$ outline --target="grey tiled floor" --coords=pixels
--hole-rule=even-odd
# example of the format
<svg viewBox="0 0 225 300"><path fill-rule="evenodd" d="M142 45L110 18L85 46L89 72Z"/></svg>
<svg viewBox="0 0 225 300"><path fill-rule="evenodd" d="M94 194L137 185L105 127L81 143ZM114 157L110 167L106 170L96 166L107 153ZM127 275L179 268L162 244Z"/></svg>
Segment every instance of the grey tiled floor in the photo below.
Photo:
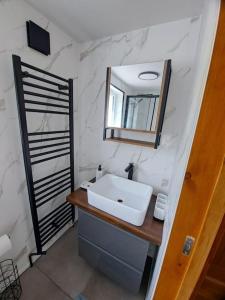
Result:
<svg viewBox="0 0 225 300"><path fill-rule="evenodd" d="M88 300L143 300L145 292L144 288L136 295L131 294L126 290L119 286L99 272L90 267L78 254L78 246L76 232L75 228L71 228L49 249L47 255L42 257L35 263L33 267L24 272L21 277L21 282L23 290L23 294L20 300L73 300L81 293Z"/></svg>

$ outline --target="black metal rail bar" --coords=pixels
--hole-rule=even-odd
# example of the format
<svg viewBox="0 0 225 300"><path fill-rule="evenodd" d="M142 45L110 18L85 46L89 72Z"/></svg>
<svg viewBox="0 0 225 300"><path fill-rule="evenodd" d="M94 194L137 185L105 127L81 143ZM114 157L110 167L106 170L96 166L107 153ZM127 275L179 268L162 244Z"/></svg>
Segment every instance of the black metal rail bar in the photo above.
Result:
<svg viewBox="0 0 225 300"><path fill-rule="evenodd" d="M70 169L70 167L68 167L66 168L51 174L35 181L32 183L35 185L46 180L51 178L66 171Z"/></svg>
<svg viewBox="0 0 225 300"><path fill-rule="evenodd" d="M56 188L55 189L50 191L51 192L46 193L37 199L36 196L38 195L35 195L36 200L36 204L37 203L49 196L57 191L58 191L63 188L69 184L70 184L70 181L69 181L65 183L60 185L61 186L54 185L58 187ZM45 190L45 192L47 191L49 190Z"/></svg>
<svg viewBox="0 0 225 300"><path fill-rule="evenodd" d="M50 221L52 222L47 223L46 225L41 228L40 227L41 238L47 233L51 230L51 227L55 229L62 221L70 215L71 218L71 211L70 209L63 212L63 213L57 216L57 218L52 218L54 219Z"/></svg>
<svg viewBox="0 0 225 300"><path fill-rule="evenodd" d="M25 108L25 111L28 112L40 113L55 114L69 115L69 113L67 112L61 112L57 111L45 110L35 109Z"/></svg>
<svg viewBox="0 0 225 300"><path fill-rule="evenodd" d="M70 175L70 172L68 172L60 176L54 178L54 179L47 181L46 182L42 184L37 186L36 188L35 186L35 192L41 188L42 188L51 183L63 178L64 177Z"/></svg>
<svg viewBox="0 0 225 300"><path fill-rule="evenodd" d="M67 150L71 149L69 148L71 147L63 147L65 148L60 148L49 151L37 153L37 154L30 155L30 158L34 158L46 155L51 154L62 151Z"/></svg>
<svg viewBox="0 0 225 300"><path fill-rule="evenodd" d="M45 236L45 238L41 240L43 246L47 244L45 243L48 243L52 238L53 237L68 223L71 219L71 214L63 223L59 224L59 227L58 228L54 228L56 229L51 231L48 233L49 234Z"/></svg>
<svg viewBox="0 0 225 300"><path fill-rule="evenodd" d="M43 98L50 99L62 102L64 102L68 103L70 101L67 99L61 98L48 95L34 92L28 91L24 91L24 94L33 96Z"/></svg>
<svg viewBox="0 0 225 300"><path fill-rule="evenodd" d="M44 135L54 134L58 134L62 133L62 134L71 132L68 130L62 130L60 131L50 131L38 132L34 132L28 133L28 136Z"/></svg>
<svg viewBox="0 0 225 300"><path fill-rule="evenodd" d="M69 136L63 136L59 137L47 138L35 140L29 140L29 143L39 143L43 142L56 140L63 139L68 139L71 137Z"/></svg>
<svg viewBox="0 0 225 300"><path fill-rule="evenodd" d="M58 94L62 95L69 96L69 94L64 92L53 89L43 86L28 82L24 81L23 80L23 85L36 88L39 89L47 91Z"/></svg>
<svg viewBox="0 0 225 300"><path fill-rule="evenodd" d="M36 105L47 106L53 107L57 107L65 109L69 109L69 106L62 105L50 103L49 102L45 102L30 100L25 100L24 102L28 104Z"/></svg>
<svg viewBox="0 0 225 300"><path fill-rule="evenodd" d="M37 76L26 71L24 72L23 73L23 77L26 78L30 78L41 81L47 83L51 85L57 86L60 89L67 89L69 88L68 85L63 85L59 83L51 81L47 79Z"/></svg>
<svg viewBox="0 0 225 300"><path fill-rule="evenodd" d="M29 148L30 151L40 150L42 149L58 146L64 145L68 144L67 145L71 143L69 142L62 142L64 143L59 143L47 145L40 146Z"/></svg>
<svg viewBox="0 0 225 300"><path fill-rule="evenodd" d="M57 182L50 186L49 186L46 188L38 192L37 193L35 188L35 197L36 197L48 191L66 181L66 183L69 183L69 179L70 180L72 179L69 177L67 177ZM53 193L55 191L54 189Z"/></svg>
<svg viewBox="0 0 225 300"><path fill-rule="evenodd" d="M41 219L39 220L39 224L40 228L46 224L47 223L51 221L51 219L55 217L63 211L69 208L70 208L70 204L68 202L64 202L55 209L46 215Z"/></svg>
<svg viewBox="0 0 225 300"><path fill-rule="evenodd" d="M65 153L64 153L57 155L45 158L46 159L43 159L31 162L31 165L39 164L40 163L50 160L64 156L68 155L71 153L69 152Z"/></svg>
<svg viewBox="0 0 225 300"><path fill-rule="evenodd" d="M57 196L59 195L70 188L71 188L71 184L69 185L60 191L56 193L50 197L41 202L36 205L37 208L40 207L46 203L53 199Z"/></svg>
<svg viewBox="0 0 225 300"><path fill-rule="evenodd" d="M59 76L48 72L37 67L31 65L24 62L21 62L21 65L25 67L33 70L44 74L57 79L62 81L68 83L68 80L65 79Z"/></svg>
<svg viewBox="0 0 225 300"><path fill-rule="evenodd" d="M69 121L70 139L70 149L71 147L70 156L70 162L71 180L71 192L75 191L74 190L74 150L74 129L73 110L73 80L71 79L69 79L69 96L70 104L69 117ZM72 219L74 223L75 217L75 212L74 207L75 206L71 205Z"/></svg>

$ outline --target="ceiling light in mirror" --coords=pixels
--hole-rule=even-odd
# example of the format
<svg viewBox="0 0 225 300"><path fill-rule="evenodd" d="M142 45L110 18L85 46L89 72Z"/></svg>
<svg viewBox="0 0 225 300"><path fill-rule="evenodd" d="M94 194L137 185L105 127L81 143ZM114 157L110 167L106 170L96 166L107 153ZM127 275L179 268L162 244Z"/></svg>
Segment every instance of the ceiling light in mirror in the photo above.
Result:
<svg viewBox="0 0 225 300"><path fill-rule="evenodd" d="M138 76L139 79L142 80L155 80L159 77L159 73L157 72L151 71L147 71L145 72L141 72Z"/></svg>

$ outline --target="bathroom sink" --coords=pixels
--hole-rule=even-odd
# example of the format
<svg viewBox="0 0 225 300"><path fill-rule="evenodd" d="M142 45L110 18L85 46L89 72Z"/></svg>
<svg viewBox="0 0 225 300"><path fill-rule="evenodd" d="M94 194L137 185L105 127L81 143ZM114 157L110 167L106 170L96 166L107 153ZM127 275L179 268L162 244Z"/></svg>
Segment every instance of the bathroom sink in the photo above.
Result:
<svg viewBox="0 0 225 300"><path fill-rule="evenodd" d="M129 180L124 178L109 174L102 177L96 182L88 189L88 203L93 206L114 216L134 225L139 226L143 224L144 220L150 201L153 190L152 187L144 184Z"/></svg>

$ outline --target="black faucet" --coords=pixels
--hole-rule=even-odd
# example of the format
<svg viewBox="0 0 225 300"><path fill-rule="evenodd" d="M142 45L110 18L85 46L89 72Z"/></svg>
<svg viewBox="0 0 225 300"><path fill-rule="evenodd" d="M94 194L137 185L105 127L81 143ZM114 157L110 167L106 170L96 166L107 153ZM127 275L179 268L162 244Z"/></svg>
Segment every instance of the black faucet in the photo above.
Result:
<svg viewBox="0 0 225 300"><path fill-rule="evenodd" d="M132 180L133 177L134 165L133 163L129 163L129 165L125 168L125 172L128 172L128 179L131 180Z"/></svg>

